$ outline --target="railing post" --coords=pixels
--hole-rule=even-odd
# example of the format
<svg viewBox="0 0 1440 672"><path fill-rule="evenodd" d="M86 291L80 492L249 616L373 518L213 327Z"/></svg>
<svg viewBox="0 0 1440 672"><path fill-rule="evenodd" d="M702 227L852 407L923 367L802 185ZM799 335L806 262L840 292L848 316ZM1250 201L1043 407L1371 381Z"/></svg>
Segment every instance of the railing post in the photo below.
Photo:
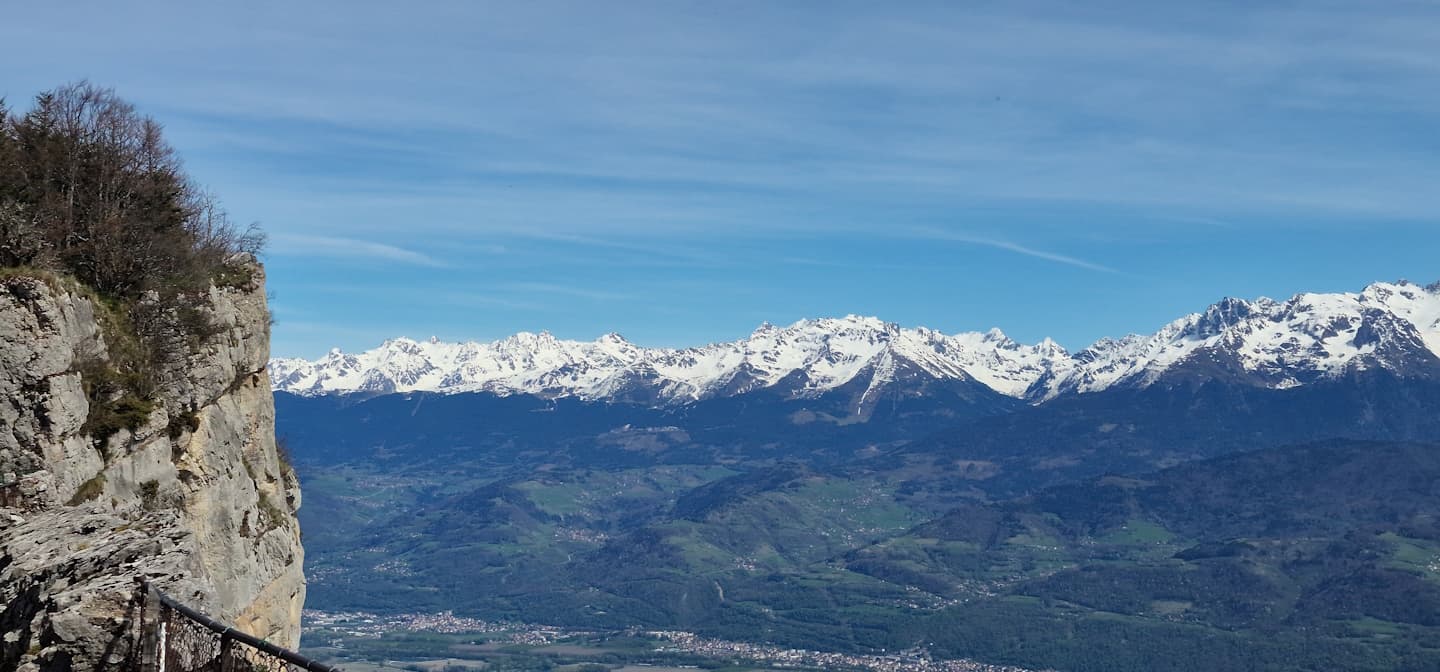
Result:
<svg viewBox="0 0 1440 672"><path fill-rule="evenodd" d="M161 606L148 582L140 581L140 629L137 643L139 667L139 672L158 672L160 668L160 659L163 655L161 640L159 636L160 610Z"/></svg>
<svg viewBox="0 0 1440 672"><path fill-rule="evenodd" d="M167 634L166 630L167 626L165 621L161 620L158 625L157 632L157 666L156 668L158 672L166 672L167 646Z"/></svg>
<svg viewBox="0 0 1440 672"><path fill-rule="evenodd" d="M234 641L228 630L221 634L221 638L219 650L220 665L219 672L234 672L234 664L233 647Z"/></svg>

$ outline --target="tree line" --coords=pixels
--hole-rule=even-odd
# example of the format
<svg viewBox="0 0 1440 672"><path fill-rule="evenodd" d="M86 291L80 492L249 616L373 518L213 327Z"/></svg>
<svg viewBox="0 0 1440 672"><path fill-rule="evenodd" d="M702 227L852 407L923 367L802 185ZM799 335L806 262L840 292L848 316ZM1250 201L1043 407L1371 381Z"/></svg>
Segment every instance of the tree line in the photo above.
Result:
<svg viewBox="0 0 1440 672"><path fill-rule="evenodd" d="M257 228L235 226L215 199L184 172L181 160L163 137L162 126L108 89L81 81L41 93L26 112L13 112L0 100L0 266L36 268L66 274L111 299L134 300L147 293L173 294L202 288L230 270L237 255L258 253L264 240Z"/></svg>

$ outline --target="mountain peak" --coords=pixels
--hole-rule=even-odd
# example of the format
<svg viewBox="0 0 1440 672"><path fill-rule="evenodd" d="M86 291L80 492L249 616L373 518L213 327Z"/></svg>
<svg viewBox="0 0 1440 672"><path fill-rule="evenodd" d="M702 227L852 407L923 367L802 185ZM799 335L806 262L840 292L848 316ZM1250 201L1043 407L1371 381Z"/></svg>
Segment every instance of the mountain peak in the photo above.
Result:
<svg viewBox="0 0 1440 672"><path fill-rule="evenodd" d="M850 314L839 318L828 318L806 319L798 321L791 326L790 330L802 329L839 330L856 330L882 332L898 330L898 325L886 322L877 317Z"/></svg>
<svg viewBox="0 0 1440 672"><path fill-rule="evenodd" d="M1255 305L1248 301L1227 297L1209 307L1204 313L1200 314L1195 322L1194 328L1196 335L1202 338L1213 336L1238 323L1249 318L1255 314Z"/></svg>
<svg viewBox="0 0 1440 672"><path fill-rule="evenodd" d="M1440 377L1440 296L1409 284L1374 283L1359 293L1298 293L1286 301L1223 299L1202 312L1176 320L1150 337L1131 337L1121 341L1102 340L1076 356L1077 364L1047 382L1046 399L1069 392L1093 391L1118 386L1143 387L1164 380L1205 380L1223 376L1251 385L1286 388L1339 376L1354 370L1385 369L1412 376Z"/></svg>
<svg viewBox="0 0 1440 672"><path fill-rule="evenodd" d="M778 385L800 373L805 382L796 394L811 394L840 387L859 376L892 369L895 354L912 363L916 370L939 379L977 380L1017 397L1044 371L1040 346L1024 350L994 329L987 341L963 335L951 337L926 329L906 329L875 317L850 314L844 317L800 320L783 329L765 321L746 339L679 350L636 346L612 331L589 343L555 339L549 332L521 332L491 343L449 344L435 340L423 345L399 337L370 352L314 361L277 359L272 362L278 389L303 394L343 393L360 390L520 393L596 399L641 380L655 386L662 401L680 402Z"/></svg>
<svg viewBox="0 0 1440 672"><path fill-rule="evenodd" d="M1058 343L1049 337L1045 337L1040 343L1035 346L1037 350L1048 355L1063 355L1067 354L1066 349Z"/></svg>
<svg viewBox="0 0 1440 672"><path fill-rule="evenodd" d="M1116 387L1143 387L1162 381L1230 376L1248 385L1291 387L1362 369L1382 368L1407 374L1440 376L1440 283L1424 288L1404 281L1372 284L1359 293L1297 294L1286 301L1226 299L1168 324L1154 334L1102 339L1073 355L1049 338L1034 345L1019 345L998 329L949 335L923 328L907 328L869 316L804 319L782 329L764 321L745 339L678 350L636 346L612 331L589 343L557 339L547 331L521 332L492 343L448 344L433 338L423 345L407 338L388 339L377 349L351 356L336 349L319 360L274 359L271 364L278 389L303 394L342 393L361 390L463 392L474 391L599 399L644 385L660 403L677 403L795 383L794 394L813 394L838 388L862 376L893 376L897 365L934 379L977 381L1002 394L1039 402L1069 393L1093 392Z"/></svg>

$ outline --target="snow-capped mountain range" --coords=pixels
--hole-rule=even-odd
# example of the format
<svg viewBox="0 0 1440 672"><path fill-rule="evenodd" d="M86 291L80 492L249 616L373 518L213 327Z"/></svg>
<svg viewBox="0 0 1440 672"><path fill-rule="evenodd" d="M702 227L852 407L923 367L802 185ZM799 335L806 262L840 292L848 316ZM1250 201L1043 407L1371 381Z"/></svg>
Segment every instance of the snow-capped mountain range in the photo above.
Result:
<svg viewBox="0 0 1440 672"><path fill-rule="evenodd" d="M427 391L447 393L481 392L589 399L641 399L658 404L677 404L770 388L793 397L815 396L846 386L863 385L867 393L894 383L899 375L981 384L1003 395L1039 403L1067 394L1221 378L1279 390L1369 369L1386 369L1406 377L1440 378L1440 283L1428 287L1402 282L1372 284L1359 293L1300 294L1286 301L1227 299L1170 323L1152 335L1103 340L1073 354L1048 339L1032 346L1016 343L998 330L948 335L925 328L905 328L870 317L804 320L783 328L764 323L745 339L684 349L638 347L613 332L591 342L560 340L547 333L520 333L500 341L453 343L396 338L364 353L350 354L335 350L317 360L273 359L269 366L276 389L303 395Z"/></svg>

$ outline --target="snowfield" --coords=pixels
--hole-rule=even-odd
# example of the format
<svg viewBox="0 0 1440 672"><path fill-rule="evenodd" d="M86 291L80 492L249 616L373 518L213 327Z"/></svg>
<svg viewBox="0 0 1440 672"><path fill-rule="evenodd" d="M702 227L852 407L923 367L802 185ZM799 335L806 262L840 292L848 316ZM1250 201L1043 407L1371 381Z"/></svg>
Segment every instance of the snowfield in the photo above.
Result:
<svg viewBox="0 0 1440 672"><path fill-rule="evenodd" d="M869 389L888 382L898 369L919 370L936 379L975 381L1002 394L1039 403L1066 394L1095 392L1119 386L1144 387L1169 380L1226 376L1281 390L1361 370L1381 367L1403 375L1440 375L1440 282L1428 288L1405 282L1372 284L1359 293L1297 295L1286 301L1224 299L1202 312L1181 317L1151 335L1102 340L1073 354L1048 339L1032 346L1016 343L997 329L950 335L924 328L905 328L870 317L803 320L787 327L764 324L744 339L684 349L639 347L613 332L591 342L560 340L547 333L520 333L500 341L453 343L395 338L358 355L334 350L318 360L274 359L269 366L275 389L305 395L426 391L446 393L483 392L601 400L640 390L658 403L671 404L742 393L783 384L795 396L819 394L870 374Z"/></svg>

